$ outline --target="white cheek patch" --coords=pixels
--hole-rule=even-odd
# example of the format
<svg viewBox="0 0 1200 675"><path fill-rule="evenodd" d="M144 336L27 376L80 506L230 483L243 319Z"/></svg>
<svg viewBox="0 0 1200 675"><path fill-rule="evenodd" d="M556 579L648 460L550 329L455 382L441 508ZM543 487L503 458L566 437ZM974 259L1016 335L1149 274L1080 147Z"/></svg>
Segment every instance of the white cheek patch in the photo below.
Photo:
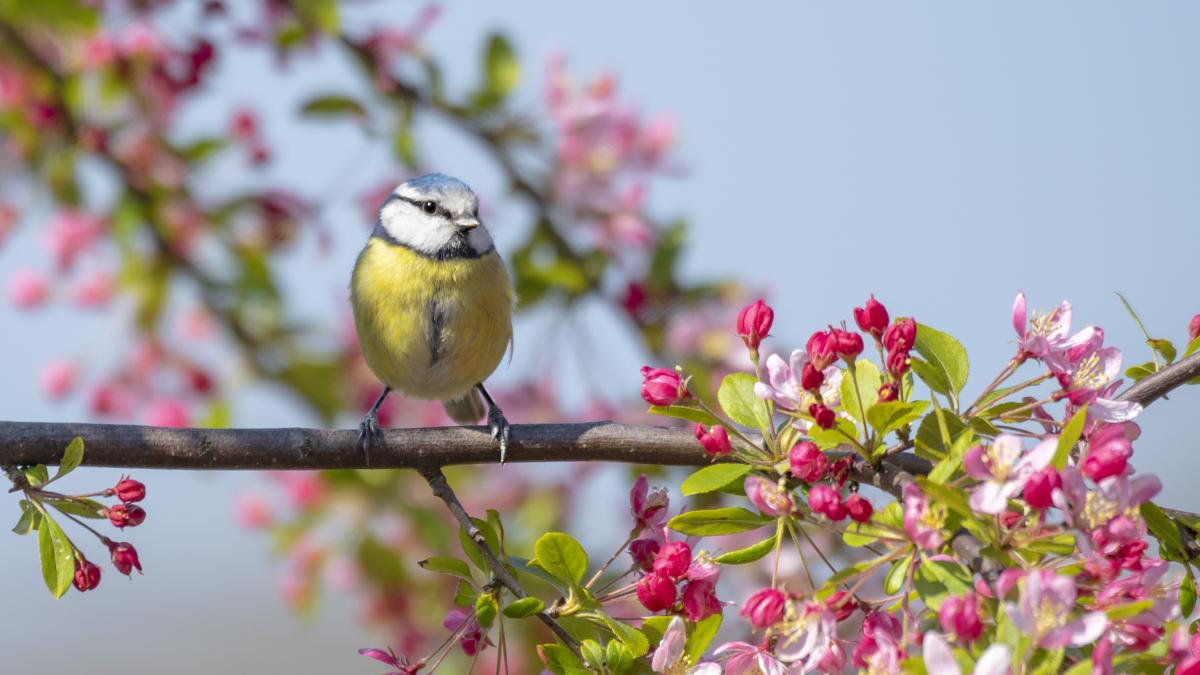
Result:
<svg viewBox="0 0 1200 675"><path fill-rule="evenodd" d="M401 243L420 252L432 255L449 244L457 232L457 227L438 216L431 216L400 200L395 200L385 205L380 214L380 222L391 237Z"/></svg>

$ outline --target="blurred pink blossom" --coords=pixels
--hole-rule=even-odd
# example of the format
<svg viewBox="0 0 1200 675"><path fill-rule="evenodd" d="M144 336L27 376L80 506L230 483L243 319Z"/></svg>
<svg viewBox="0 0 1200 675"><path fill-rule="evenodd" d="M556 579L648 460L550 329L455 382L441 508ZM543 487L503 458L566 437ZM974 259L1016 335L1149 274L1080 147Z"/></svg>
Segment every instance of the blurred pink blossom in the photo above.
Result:
<svg viewBox="0 0 1200 675"><path fill-rule="evenodd" d="M17 269L9 278L8 285L8 293L11 302L20 309L33 309L42 304L48 296L49 291L47 283L43 275L35 270L28 268Z"/></svg>
<svg viewBox="0 0 1200 675"><path fill-rule="evenodd" d="M179 428L188 426L189 420L188 410L182 402L172 398L163 398L150 403L146 415L146 424L150 426L169 427Z"/></svg>
<svg viewBox="0 0 1200 675"><path fill-rule="evenodd" d="M74 285L70 293L71 302L78 308L92 308L104 305L113 297L116 289L116 281L112 274L104 271L96 271L87 275Z"/></svg>
<svg viewBox="0 0 1200 675"><path fill-rule="evenodd" d="M47 364L40 375L40 384L43 391L48 397L56 399L66 395L73 386L77 378L77 368L74 362L66 359L58 359Z"/></svg>
<svg viewBox="0 0 1200 675"><path fill-rule="evenodd" d="M269 501L262 495L256 492L244 492L236 496L233 506L233 516L236 523L245 528L252 529L258 529L270 526L274 521L272 510Z"/></svg>

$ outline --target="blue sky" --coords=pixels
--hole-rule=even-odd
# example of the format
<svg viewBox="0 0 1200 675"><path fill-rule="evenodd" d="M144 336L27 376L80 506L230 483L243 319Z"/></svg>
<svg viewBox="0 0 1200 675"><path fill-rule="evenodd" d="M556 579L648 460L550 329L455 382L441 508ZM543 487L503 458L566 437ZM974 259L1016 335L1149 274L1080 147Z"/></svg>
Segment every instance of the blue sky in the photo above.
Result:
<svg viewBox="0 0 1200 675"><path fill-rule="evenodd" d="M622 95L653 111L676 113L688 175L657 184L653 206L664 216L687 215L693 229L685 268L693 275L733 276L771 290L778 316L774 349L788 351L814 329L849 316L872 291L896 314L908 314L961 338L970 353L976 392L1015 349L1007 313L1016 290L1025 289L1034 308L1072 299L1078 321L1102 325L1109 341L1140 362L1148 353L1113 292L1125 292L1155 334L1182 342L1188 317L1200 310L1194 266L1200 247L1200 202L1194 195L1200 172L1200 102L1195 87L1200 45L1193 37L1200 9L1195 3L762 3L752 12L683 2L450 4L426 44L445 61L452 85L470 84L484 33L498 27L512 38L527 66L521 99L536 110L544 59L561 48L582 76L607 67L619 74ZM251 475L149 474L151 519L135 533L150 573L128 584L111 574L99 592L52 602L41 587L31 540L0 536L7 606L24 608L0 640L26 673L55 673L86 666L94 674L162 667L169 652L172 672L200 673L253 661L262 672L376 672L352 650L375 641L356 626L348 602L336 600L308 627L287 616L274 591L278 569L267 558L265 541L235 531L227 518L229 498ZM317 195L344 166L363 166L328 204L334 247L326 258L302 249L287 265L288 292L305 315L328 322L344 299L345 277L365 233L353 198L385 170L388 148L348 126L334 130L295 122L292 106L302 92L346 90L357 81L329 54L276 78L267 57L256 55L221 64L220 84L185 122L186 129L219 129L232 105L249 102L264 109L278 157L269 179ZM57 354L82 354L79 335L96 336L86 353L99 354L127 339L108 316L83 318L55 309L29 318L0 305L5 334L0 409L5 419L78 420L83 408L30 397L40 365ZM1165 477L1164 505L1200 511L1200 499L1182 477L1200 469L1187 419L1200 400L1200 388L1182 391L1145 413L1135 464ZM501 194L497 178L471 147L433 126L425 144L438 169L466 178L484 193ZM246 425L310 424L283 398L256 389L242 394L236 422ZM596 310L586 318L613 340L610 391L634 392L641 357ZM37 239L30 224L0 252L0 278L35 252ZM499 203L495 227L502 252L520 238L518 211ZM350 19L416 12L415 3L365 3ZM76 482L107 481L113 471L93 471ZM529 357L518 350L512 370L519 373ZM213 171L211 190L229 189Z"/></svg>

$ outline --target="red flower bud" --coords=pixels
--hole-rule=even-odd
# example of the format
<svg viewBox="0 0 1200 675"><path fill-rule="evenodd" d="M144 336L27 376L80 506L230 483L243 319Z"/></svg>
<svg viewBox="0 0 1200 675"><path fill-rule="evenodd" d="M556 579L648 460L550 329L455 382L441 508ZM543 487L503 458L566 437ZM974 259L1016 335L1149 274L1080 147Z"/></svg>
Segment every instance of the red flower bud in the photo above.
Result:
<svg viewBox="0 0 1200 675"><path fill-rule="evenodd" d="M840 329L831 329L830 333L834 351L837 356L848 363L853 363L854 359L862 352L864 347L862 337L857 333Z"/></svg>
<svg viewBox="0 0 1200 675"><path fill-rule="evenodd" d="M630 543L629 552L635 564L643 571L650 572L653 568L653 564L657 554L660 549L660 544L656 541L652 539L638 539Z"/></svg>
<svg viewBox="0 0 1200 675"><path fill-rule="evenodd" d="M1062 484L1061 475L1051 466L1047 466L1030 476L1024 485L1023 492L1026 503L1032 508L1039 509L1046 509L1053 505L1052 496L1053 490L1061 488Z"/></svg>
<svg viewBox="0 0 1200 675"><path fill-rule="evenodd" d="M856 493L849 496L846 501L846 505L850 518L855 521L861 523L866 523L871 519L873 512L873 507L869 501Z"/></svg>
<svg viewBox="0 0 1200 675"><path fill-rule="evenodd" d="M808 483L816 483L824 478L829 468L828 460L815 444L809 441L803 441L796 444L789 453L789 465L791 473L796 477Z"/></svg>
<svg viewBox="0 0 1200 675"><path fill-rule="evenodd" d="M646 303L647 295L643 286L636 282L630 282L624 295L621 301L622 305L628 314L632 316L637 317L645 307Z"/></svg>
<svg viewBox="0 0 1200 675"><path fill-rule="evenodd" d="M811 362L806 362L802 365L800 382L802 389L811 392L817 392L824 381L824 374L819 370L815 368Z"/></svg>
<svg viewBox="0 0 1200 675"><path fill-rule="evenodd" d="M1002 526L1007 529L1010 529L1016 526L1023 518L1022 514L1015 511L1007 510L1000 514L999 519Z"/></svg>
<svg viewBox="0 0 1200 675"><path fill-rule="evenodd" d="M822 514L826 514L834 504L841 504L841 494L831 486L822 484L813 486L808 492L809 505L813 512Z"/></svg>
<svg viewBox="0 0 1200 675"><path fill-rule="evenodd" d="M887 382L878 388L878 400L881 402L887 402L894 401L898 398L899 390L899 385L895 382Z"/></svg>
<svg viewBox="0 0 1200 675"><path fill-rule="evenodd" d="M917 331L917 323L911 318L903 318L897 320L884 331L882 340L885 347L889 352L898 351L908 352L914 345Z"/></svg>
<svg viewBox="0 0 1200 675"><path fill-rule="evenodd" d="M886 364L888 372L895 378L899 379L909 368L909 355L907 351L894 351L889 353Z"/></svg>
<svg viewBox="0 0 1200 675"><path fill-rule="evenodd" d="M858 606L857 600L851 594L844 590L838 590L826 600L826 605L830 610L834 612L836 621L841 622L850 616Z"/></svg>
<svg viewBox="0 0 1200 675"><path fill-rule="evenodd" d="M814 403L810 405L808 412L813 418L816 425L823 429L829 429L834 427L836 422L836 415L833 410L820 403Z"/></svg>
<svg viewBox="0 0 1200 675"><path fill-rule="evenodd" d="M938 617L940 625L946 633L952 634L959 640L965 642L972 642L981 636L983 629L983 625L979 615L978 596L968 592L964 597L952 596L945 599L940 607Z"/></svg>
<svg viewBox="0 0 1200 675"><path fill-rule="evenodd" d="M642 398L652 405L667 406L674 404L690 395L679 373L673 370L660 368L655 369L645 365L640 371L644 379L641 390Z"/></svg>
<svg viewBox="0 0 1200 675"><path fill-rule="evenodd" d="M715 593L715 585L709 581L690 581L683 588L681 599L684 617L690 621L700 621L714 614L721 612L722 606Z"/></svg>
<svg viewBox="0 0 1200 675"><path fill-rule="evenodd" d="M684 542L670 542L660 547L653 564L654 572L673 579L681 578L686 574L692 559L692 553L688 544Z"/></svg>
<svg viewBox="0 0 1200 675"><path fill-rule="evenodd" d="M815 369L822 371L830 365L836 359L835 343L830 332L822 331L816 331L810 337L806 344L806 352L809 360Z"/></svg>
<svg viewBox="0 0 1200 675"><path fill-rule="evenodd" d="M657 612L668 609L674 605L676 598L677 590L674 581L667 577L657 573L652 573L643 577L637 584L636 593L639 601L649 612Z"/></svg>
<svg viewBox="0 0 1200 675"><path fill-rule="evenodd" d="M848 509L846 504L841 499L840 494L838 494L838 499L827 507L825 514L829 519L835 522L838 522L846 518L848 514Z"/></svg>
<svg viewBox="0 0 1200 675"><path fill-rule="evenodd" d="M213 390L214 384L212 377L204 370L199 368L193 368L188 374L190 384L193 390L199 394L205 394L209 393Z"/></svg>
<svg viewBox="0 0 1200 675"><path fill-rule="evenodd" d="M111 492L106 491L107 496L116 496L121 502L130 503L141 501L145 497L146 491L144 484L136 480L126 478L117 483L115 487L111 489Z"/></svg>
<svg viewBox="0 0 1200 675"><path fill-rule="evenodd" d="M786 595L781 591L774 588L765 588L756 592L744 602L739 614L747 618L754 628L767 628L779 622L785 614L786 602Z"/></svg>
<svg viewBox="0 0 1200 675"><path fill-rule="evenodd" d="M754 302L742 308L737 316L737 333L749 349L756 350L760 344L762 339L768 335L773 323L774 314L772 308L764 303L763 299L759 299Z"/></svg>
<svg viewBox="0 0 1200 675"><path fill-rule="evenodd" d="M144 522L147 513L140 507L135 504L127 504L121 503L107 509L106 514L112 525L122 529L128 526L136 526Z"/></svg>
<svg viewBox="0 0 1200 675"><path fill-rule="evenodd" d="M889 323L889 315L885 307L875 299L873 293L863 308L854 307L853 313L856 323L861 330L872 335L876 340L880 340Z"/></svg>
<svg viewBox="0 0 1200 675"><path fill-rule="evenodd" d="M695 435L707 453L715 457L723 456L731 453L733 449L728 434L725 427L718 425L714 426L711 431L706 431L703 424L697 424L695 428Z"/></svg>
<svg viewBox="0 0 1200 675"><path fill-rule="evenodd" d="M1190 340L1195 340L1200 337L1200 312L1192 317L1188 325L1188 334Z"/></svg>
<svg viewBox="0 0 1200 675"><path fill-rule="evenodd" d="M75 588L81 592L85 592L94 589L99 585L101 577L101 571L99 567L86 559L76 560L75 572L73 584Z"/></svg>
<svg viewBox="0 0 1200 675"><path fill-rule="evenodd" d="M136 569L141 573L142 569L136 549L130 544L126 542L114 542L108 541L112 564L121 574L131 575L132 570Z"/></svg>

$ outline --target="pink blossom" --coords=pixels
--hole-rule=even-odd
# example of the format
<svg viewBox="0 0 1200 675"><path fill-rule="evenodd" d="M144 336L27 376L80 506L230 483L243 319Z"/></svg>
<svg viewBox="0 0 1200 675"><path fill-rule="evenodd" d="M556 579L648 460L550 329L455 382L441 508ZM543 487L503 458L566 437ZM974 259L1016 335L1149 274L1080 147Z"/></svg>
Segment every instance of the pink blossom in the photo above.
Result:
<svg viewBox="0 0 1200 675"><path fill-rule="evenodd" d="M676 582L667 576L653 571L639 580L636 587L636 594L640 603L650 612L659 612L670 608L674 605L677 595Z"/></svg>
<svg viewBox="0 0 1200 675"><path fill-rule="evenodd" d="M111 274L101 271L97 271L85 276L82 280L75 284L70 293L71 301L75 306L82 308L91 308L106 304L113 296L115 289L115 279Z"/></svg>
<svg viewBox="0 0 1200 675"><path fill-rule="evenodd" d="M698 423L695 428L694 434L708 454L714 457L724 456L732 453L733 449L728 433L723 425L714 425L710 431L705 429L703 424Z"/></svg>
<svg viewBox="0 0 1200 675"><path fill-rule="evenodd" d="M73 386L77 376L77 368L73 361L60 359L51 362L43 369L40 379L41 387L46 396L56 399L66 395Z"/></svg>
<svg viewBox="0 0 1200 675"><path fill-rule="evenodd" d="M679 579L686 575L692 561L692 553L688 544L681 541L667 543L660 547L653 564L653 571L672 579Z"/></svg>
<svg viewBox="0 0 1200 675"><path fill-rule="evenodd" d="M801 387L800 374L808 360L805 350L794 350L791 355L790 362L784 362L782 358L776 354L771 354L766 361L767 382L756 382L753 388L757 397L764 400L771 400L782 409L793 411L807 410L809 406L817 401L815 397ZM829 406L837 406L840 402L840 394L842 371L835 366L830 366L821 371L824 379L820 389L823 401Z"/></svg>
<svg viewBox="0 0 1200 675"><path fill-rule="evenodd" d="M825 603L812 601L796 608L794 619L790 617L780 626L781 634L775 645L775 654L782 661L803 672L817 668L817 664L826 659L837 637L835 615Z"/></svg>
<svg viewBox="0 0 1200 675"><path fill-rule="evenodd" d="M974 489L970 498L971 508L977 512L994 515L1000 514L1006 510L1008 500L1020 493L1031 476L1048 465L1053 458L1057 447L1057 437L1052 437L1044 440L1028 453L1024 453L1021 438L1010 434L1000 434L987 446L977 446L968 451L964 458L964 467L968 475L983 482Z"/></svg>
<svg viewBox="0 0 1200 675"><path fill-rule="evenodd" d="M852 310L855 321L861 331L871 334L878 341L882 339L883 334L886 330L890 321L889 313L884 305L875 299L873 293L863 307L856 307Z"/></svg>
<svg viewBox="0 0 1200 675"><path fill-rule="evenodd" d="M944 525L946 515L943 509L929 503L923 491L916 484L909 483L904 486L903 492L904 512L904 526L907 533L917 545L926 550L936 550L942 545L943 539L941 529Z"/></svg>
<svg viewBox="0 0 1200 675"><path fill-rule="evenodd" d="M871 672L890 673L899 673L899 663L907 654L899 647L902 636L902 626L899 619L888 613L876 610L865 617L862 628L863 637L856 646L852 656L852 663L861 668L868 668Z"/></svg>
<svg viewBox="0 0 1200 675"><path fill-rule="evenodd" d="M769 587L755 592L744 602L739 614L748 619L752 626L756 628L767 628L783 619L787 599L785 594L777 588Z"/></svg>
<svg viewBox="0 0 1200 675"><path fill-rule="evenodd" d="M311 471L297 471L295 472L278 472L276 476L279 483L287 500L292 507L301 510L312 507L320 503L325 495L325 484L320 473Z"/></svg>
<svg viewBox="0 0 1200 675"><path fill-rule="evenodd" d="M1074 580L1050 570L1032 570L1022 579L1019 603L1006 603L1005 607L1017 628L1031 637L1037 646L1047 649L1056 649L1070 645L1079 646L1091 643L1098 639L1109 623L1103 612L1087 612L1073 619L1068 619L1075 609L1076 591Z"/></svg>
<svg viewBox="0 0 1200 675"><path fill-rule="evenodd" d="M687 658L685 649L686 639L686 625L680 617L675 616L671 620L651 658L651 669L656 673L675 675L721 675L722 670L718 664L707 662L701 662L687 669Z"/></svg>
<svg viewBox="0 0 1200 675"><path fill-rule="evenodd" d="M80 255L92 247L104 234L104 221L101 217L74 210L67 210L58 213L48 220L45 226L44 244L50 252L60 270L67 270L71 268Z"/></svg>
<svg viewBox="0 0 1200 675"><path fill-rule="evenodd" d="M647 572L652 570L654 561L661 546L659 542L652 539L638 539L631 542L629 546L629 553L636 566L643 571Z"/></svg>
<svg viewBox="0 0 1200 675"><path fill-rule="evenodd" d="M238 495L233 504L233 515L235 520L240 526L250 529L258 529L270 526L274 520L270 504L260 493L248 492Z"/></svg>
<svg viewBox="0 0 1200 675"><path fill-rule="evenodd" d="M652 405L665 406L673 405L681 400L690 396L687 385L678 372L668 369L645 366L640 370L643 380L641 391L643 399Z"/></svg>
<svg viewBox="0 0 1200 675"><path fill-rule="evenodd" d="M657 487L651 492L647 478L643 473L638 479L630 492L630 498L631 512L638 528L648 528L657 533L661 536L667 517L669 498L665 488Z"/></svg>
<svg viewBox="0 0 1200 675"><path fill-rule="evenodd" d="M754 475L748 475L744 481L744 489L747 496L754 505L765 515L775 517L789 514L793 507L793 502L787 489L779 484L760 476Z"/></svg>
<svg viewBox="0 0 1200 675"><path fill-rule="evenodd" d="M1131 420L1141 412L1142 406L1134 402L1120 401L1110 398L1110 393L1120 381L1122 355L1119 349L1111 347L1093 350L1067 365L1064 370L1056 371L1056 376L1067 399L1075 406L1089 405L1089 416L1101 421L1114 422Z"/></svg>
<svg viewBox="0 0 1200 675"><path fill-rule="evenodd" d="M473 613L469 613L456 607L448 612L443 622L443 626L448 630L453 632L462 631L459 640L460 647L467 656L474 656L491 644L483 632Z"/></svg>
<svg viewBox="0 0 1200 675"><path fill-rule="evenodd" d="M14 305L21 309L32 309L42 304L48 296L48 286L43 275L31 269L23 268L15 271L9 278L8 287L9 298Z"/></svg>
<svg viewBox="0 0 1200 675"><path fill-rule="evenodd" d="M683 614L690 621L700 621L712 615L722 613L722 604L716 595L714 583L706 580L688 581L684 586L681 595Z"/></svg>
<svg viewBox="0 0 1200 675"><path fill-rule="evenodd" d="M1072 309L1069 302L1064 301L1054 310L1048 314L1034 313L1033 318L1029 319L1027 309L1026 298L1023 292L1019 292L1015 298L1012 310L1012 325L1019 338L1019 350L1022 355L1044 360L1049 357L1048 365L1052 364L1061 367L1064 359L1063 353L1075 346L1088 341L1094 330L1091 326L1071 336Z"/></svg>
<svg viewBox="0 0 1200 675"><path fill-rule="evenodd" d="M945 599L938 611L938 619L943 630L948 634L953 634L958 640L969 643L979 639L983 630L983 624L980 618L978 596L972 593L968 593L963 596L952 596Z"/></svg>
<svg viewBox="0 0 1200 675"><path fill-rule="evenodd" d="M754 302L743 307L740 311L737 318L737 333L749 349L757 350L763 338L767 336L773 324L774 316L773 309L762 300L758 299Z"/></svg>
<svg viewBox="0 0 1200 675"><path fill-rule="evenodd" d="M815 444L809 441L800 441L789 451L789 469L792 475L810 484L815 483L823 479L829 470L829 462L825 455Z"/></svg>
<svg viewBox="0 0 1200 675"><path fill-rule="evenodd" d="M724 662L724 675L789 675L788 667L768 651L763 648L744 642L727 642L715 650L714 655L720 656Z"/></svg>
<svg viewBox="0 0 1200 675"><path fill-rule="evenodd" d="M943 637L935 632L931 631L924 634L923 647L923 659L926 672L932 675L961 675L962 671L949 645ZM976 662L973 672L974 675L1008 675L1011 671L1012 653L1007 645L996 643L987 648Z"/></svg>
<svg viewBox="0 0 1200 675"><path fill-rule="evenodd" d="M405 657L398 657L390 648L386 651L378 648L366 648L357 650L359 654L375 660L398 670L385 675L415 675L425 666L424 661L411 662Z"/></svg>
<svg viewBox="0 0 1200 675"><path fill-rule="evenodd" d="M180 401L168 398L164 398L153 401L149 406L146 417L146 424L150 426L169 427L187 427L189 422L189 414L184 404Z"/></svg>

